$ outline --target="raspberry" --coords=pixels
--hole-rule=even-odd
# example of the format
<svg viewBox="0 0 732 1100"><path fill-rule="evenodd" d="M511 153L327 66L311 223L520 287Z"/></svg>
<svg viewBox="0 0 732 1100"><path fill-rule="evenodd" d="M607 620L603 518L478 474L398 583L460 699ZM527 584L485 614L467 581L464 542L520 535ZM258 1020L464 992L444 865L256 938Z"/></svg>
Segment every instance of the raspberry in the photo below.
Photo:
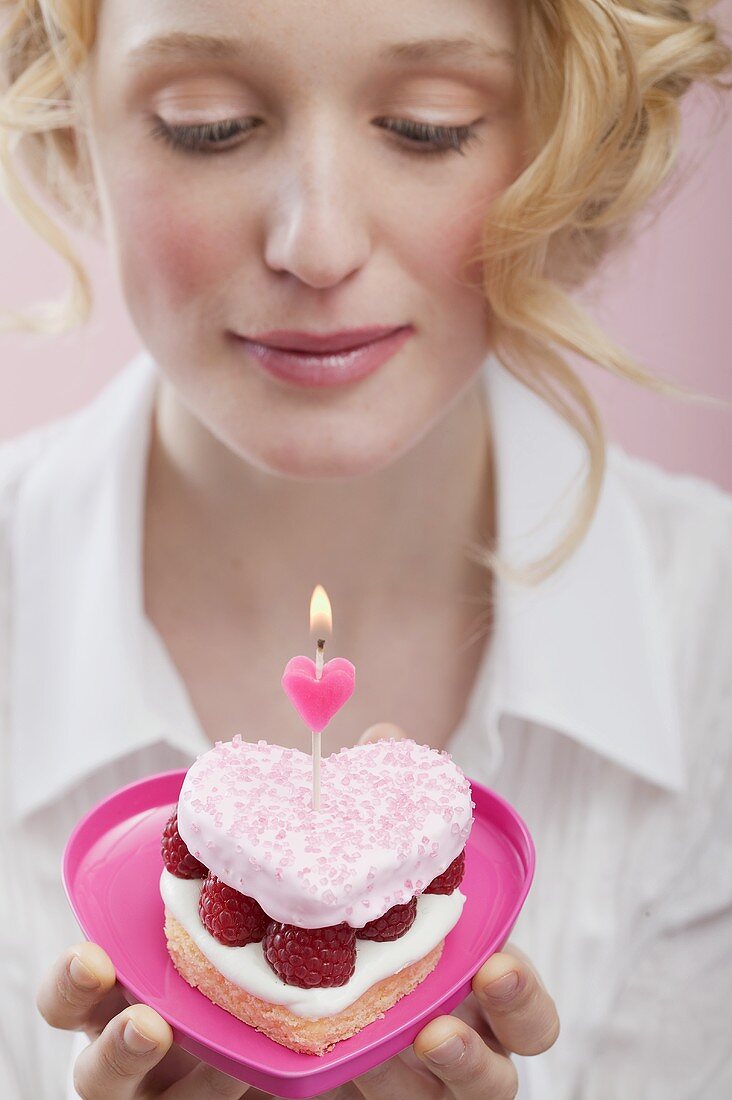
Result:
<svg viewBox="0 0 732 1100"><path fill-rule="evenodd" d="M196 858L192 855L178 832L177 813L177 808L166 822L161 841L161 850L164 863L167 870L177 877L188 879L205 877L208 869Z"/></svg>
<svg viewBox="0 0 732 1100"><path fill-rule="evenodd" d="M442 874L433 879L423 893L444 894L451 894L459 885L462 880L464 874L465 856L465 850L463 849Z"/></svg>
<svg viewBox="0 0 732 1100"><path fill-rule="evenodd" d="M234 889L209 872L199 897L199 914L203 924L207 930L217 941L228 946L242 946L262 940L270 919L256 900Z"/></svg>
<svg viewBox="0 0 732 1100"><path fill-rule="evenodd" d="M356 957L355 930L345 922L336 925L318 928L303 928L279 922L273 920L267 929L263 943L263 950L267 962L285 983L305 988L341 986L346 984L354 972Z"/></svg>
<svg viewBox="0 0 732 1100"><path fill-rule="evenodd" d="M409 903L394 905L380 917L368 922L364 927L356 930L356 935L358 939L370 940L379 942L396 940L406 933L415 920L417 908L417 897L413 897Z"/></svg>

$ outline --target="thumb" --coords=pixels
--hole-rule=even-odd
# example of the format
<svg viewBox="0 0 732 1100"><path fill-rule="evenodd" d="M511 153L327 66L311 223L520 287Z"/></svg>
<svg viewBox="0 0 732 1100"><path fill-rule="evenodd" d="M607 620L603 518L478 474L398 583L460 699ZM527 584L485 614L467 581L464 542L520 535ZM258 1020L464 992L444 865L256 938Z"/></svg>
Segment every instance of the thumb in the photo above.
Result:
<svg viewBox="0 0 732 1100"><path fill-rule="evenodd" d="M394 723L388 722L380 722L371 726L364 731L358 740L357 744L365 744L388 738L401 739L406 738L407 735L402 728Z"/></svg>

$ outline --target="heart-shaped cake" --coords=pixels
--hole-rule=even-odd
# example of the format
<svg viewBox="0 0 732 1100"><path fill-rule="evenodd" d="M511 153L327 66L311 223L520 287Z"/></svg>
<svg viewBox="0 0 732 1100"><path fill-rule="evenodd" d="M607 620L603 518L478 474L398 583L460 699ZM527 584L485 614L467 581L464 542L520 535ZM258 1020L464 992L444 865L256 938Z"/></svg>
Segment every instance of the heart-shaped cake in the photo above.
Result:
<svg viewBox="0 0 732 1100"><path fill-rule="evenodd" d="M321 805L312 809L312 759L307 753L263 741L247 742L237 736L200 755L187 772L177 806L166 827L162 845L165 867L161 876L169 951L179 972L215 1002L291 1049L320 1054L377 1018L428 975L439 960L445 937L459 918L465 898L458 888L464 871L464 849L473 821L470 783L448 754L408 739L378 741L338 751L321 760Z"/></svg>

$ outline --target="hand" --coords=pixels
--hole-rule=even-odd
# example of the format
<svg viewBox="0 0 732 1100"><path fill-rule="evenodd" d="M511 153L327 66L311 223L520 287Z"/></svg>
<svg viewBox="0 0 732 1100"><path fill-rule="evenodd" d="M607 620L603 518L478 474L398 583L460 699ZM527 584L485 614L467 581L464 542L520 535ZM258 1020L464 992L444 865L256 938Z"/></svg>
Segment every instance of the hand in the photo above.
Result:
<svg viewBox="0 0 732 1100"><path fill-rule="evenodd" d="M533 1055L546 1051L555 1042L559 1032L559 1022L554 1003L524 953L508 944L504 952L494 954L475 975L470 996L449 1015L437 1017L419 1032L412 1047L338 1088L319 1095L313 1100L512 1100L517 1095L518 1079L510 1054ZM428 1055L454 1038L459 1041L455 1049L444 1047L445 1055L454 1053L454 1061L433 1062ZM514 973L519 979L514 986Z"/></svg>
<svg viewBox="0 0 732 1100"><path fill-rule="evenodd" d="M509 1054L532 1055L544 1052L553 1045L559 1034L559 1018L553 1001L525 954L509 944L503 952L494 954L475 975L472 982L472 995L451 1014L435 1018L417 1035L412 1048L372 1069L351 1083L359 1091L328 1093L327 1100L363 1097L367 1100L400 1100L415 1097L425 1100L503 1100L515 1097L518 1089L517 1073ZM380 723L365 732L358 743L364 743L385 738L406 736L400 728L388 723Z"/></svg>
<svg viewBox="0 0 732 1100"><path fill-rule="evenodd" d="M510 944L504 952L494 954L481 968L472 980L472 995L451 1014L433 1019L417 1036L412 1048L372 1069L352 1082L358 1088L353 1100L399 1100L417 1097L421 1100L511 1100L517 1095L518 1078L509 1054L534 1055L550 1049L559 1034L559 1020L554 1003L526 956ZM443 1060L434 1062L428 1051ZM347 1100L344 1093L337 1100Z"/></svg>
<svg viewBox="0 0 732 1100"><path fill-rule="evenodd" d="M93 943L84 942L63 953L46 975L37 993L36 1004L42 1016L52 1027L85 1032L93 1042L77 1057L74 1069L74 1086L82 1100L152 1100L159 1097L170 1100L237 1100L249 1092L249 1100L267 1096L203 1062L173 1043L172 1029L152 1007L143 1004L129 1005L117 984L113 964L102 948Z"/></svg>
<svg viewBox="0 0 732 1100"><path fill-rule="evenodd" d="M415 1096L425 1100L502 1100L516 1095L516 1074L508 1053L537 1054L549 1048L558 1036L559 1023L554 1004L527 959L513 947L491 957L472 980L473 994L450 1015L432 1020L416 1037L413 1047L367 1072L350 1083L324 1095L321 1100L398 1100ZM269 1100L270 1096L202 1062L172 1042L172 1028L151 1007L141 1004L129 1006L116 984L114 967L105 952L96 944L84 942L64 953L49 971L37 993L37 1008L52 1027L85 1032L92 1042L78 1057L74 1067L74 1085L82 1100L211 1100L215 1098ZM465 1042L465 1052L451 1065L434 1063L426 1054L453 1036ZM122 1040L129 1020L154 1044L148 1050L127 1049ZM514 973L518 975L518 984L511 994L485 988Z"/></svg>

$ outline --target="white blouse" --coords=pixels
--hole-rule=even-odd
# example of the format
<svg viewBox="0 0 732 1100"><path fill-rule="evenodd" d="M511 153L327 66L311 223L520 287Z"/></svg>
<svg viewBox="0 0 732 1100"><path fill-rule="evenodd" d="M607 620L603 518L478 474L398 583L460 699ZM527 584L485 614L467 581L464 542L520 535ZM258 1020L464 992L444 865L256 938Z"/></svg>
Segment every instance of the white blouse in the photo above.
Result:
<svg viewBox="0 0 732 1100"><path fill-rule="evenodd" d="M581 547L551 580L527 591L496 579L494 633L461 722L446 747L466 773L506 796L526 820L538 848L535 881L512 937L533 959L558 1005L563 1031L554 1049L535 1058L518 1058L522 1097L537 1100L721 1100L732 1094L732 498L709 480L667 472L611 444L600 506ZM141 556L146 454L158 370L147 355L136 358L81 411L0 446L0 867L1 1096L17 1100L58 1100L71 1095L70 1064L86 1038L48 1028L35 1008L35 991L47 967L64 948L82 937L65 899L60 871L64 843L79 817L113 790L146 774L186 766L210 745L171 657L143 610ZM555 544L575 504L569 489L586 461L581 442L555 413L489 356L482 373L494 431L500 554L515 561L530 561Z"/></svg>

